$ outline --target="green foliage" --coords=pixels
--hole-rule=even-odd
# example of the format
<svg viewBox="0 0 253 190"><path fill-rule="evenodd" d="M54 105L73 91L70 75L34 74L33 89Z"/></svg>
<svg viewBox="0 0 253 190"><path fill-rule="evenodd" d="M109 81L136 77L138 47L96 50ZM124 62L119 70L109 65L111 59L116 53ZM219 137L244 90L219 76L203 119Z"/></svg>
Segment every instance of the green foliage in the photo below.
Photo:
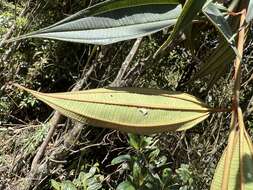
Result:
<svg viewBox="0 0 253 190"><path fill-rule="evenodd" d="M65 181L58 182L52 179L51 182L52 187L56 190L98 190L102 188L102 184L104 180L104 176L100 174L99 175L99 170L97 166L95 164L94 166L90 168L90 169L87 173L85 172L80 172L77 178L72 181L68 180L63 180Z"/></svg>
<svg viewBox="0 0 253 190"><path fill-rule="evenodd" d="M23 153L29 153L34 152L38 144L42 142L47 132L50 125L46 124L42 124L42 126L37 127L37 128L33 135L26 135L28 136L20 141L22 142L20 142L22 146L21 148Z"/></svg>
<svg viewBox="0 0 253 190"><path fill-rule="evenodd" d="M138 52L127 70L130 74L124 80L133 77L132 86L137 86L188 91L200 97L214 107L231 107L230 99L232 90L230 82L231 74L225 73L226 69L231 67L236 52L235 43L238 32L247 24L239 28L236 23L237 17L230 16L231 6L230 2L219 4L212 1L190 1L164 0L157 1L143 0L111 0L86 8L90 4L102 1L68 1L62 0L48 2L39 15L33 15L34 22L31 28L29 17L18 16L24 5L23 1L13 4L4 0L0 4L0 35L4 35L15 22L16 28L15 35L21 30L29 28L33 32L19 38L35 37L59 39L67 41L82 42L97 44L108 44L149 34L176 24L172 32L169 28L158 34L144 38ZM106 189L111 188L137 190L157 189L180 190L206 189L210 182L216 162L226 143L227 131L220 128L227 124L228 114L213 114L211 118L200 127L185 133L166 134L166 150L161 148L162 137L158 135L147 137L129 134L127 147L121 152L115 149L113 142L118 138L111 139L104 151L86 150L85 144L101 142L97 145L102 145L108 138L107 130L85 128L83 133L79 134L85 142L73 141L73 148L63 147L64 168L59 164L55 174L57 181L51 180L53 189ZM18 43L1 50L3 61L1 67L1 79L0 118L0 124L9 122L8 127L0 128L0 136L5 140L14 135L22 138L18 139L10 138L10 148L0 141L4 148L0 156L0 164L8 165L8 154L16 155L21 152L30 159L48 131L47 124L33 130L28 124L49 117L48 108L41 106L32 96L20 93L7 83L11 80L41 91L65 91L85 73L85 88L98 88L109 84L117 74L120 64L124 61L132 41L104 47L84 45L74 45L62 42L27 40ZM141 89L138 97L124 95L115 102L106 102L104 93L97 101L88 102L89 110L82 105L87 99L80 98L78 93L70 99L52 94L44 94L28 90L54 108L79 121L88 121L82 117L94 112L95 121L101 121L98 115L110 115L104 118L111 128L113 119L120 123L126 119L130 109L138 110L143 116L137 117L133 114L124 126L128 126L131 119L135 118L138 124L145 120L147 125L156 120L163 121L158 117L144 119L150 112L164 110L175 112L170 106L174 103L177 107L184 98L176 97L177 101L163 102L158 106L151 103L158 101L161 94L144 94L151 97L145 100ZM232 159L232 169L225 162L225 154L230 154L226 150L217 168L214 182L219 190L225 176L223 171L231 170L234 176L238 176L233 168L237 168L241 174L251 168L252 161L244 160L248 168L240 167L245 163ZM243 138L237 134L235 142L229 140L229 145L237 145L233 149L234 157L252 156L252 144L246 132L240 123L237 133L244 134ZM247 74L252 72L249 58L245 63L243 78L241 105L250 112L248 100L251 95L251 87L246 86L252 81ZM71 128L76 123L68 120L57 129L57 133L51 138L56 142L53 147L62 142L61 136L68 135ZM164 49L174 41L176 47L169 46L168 55L154 59L150 59L159 46L169 34L168 39L160 49ZM184 118L181 112L191 113L184 106L176 113L164 123ZM233 179L232 183L236 183L251 189L251 183L244 184L248 176L241 175L240 179ZM101 172L96 165L88 171L80 167L80 163L87 165L95 161L99 161ZM246 22L250 22L252 18L252 2L250 0ZM206 116L181 129L187 129L205 119ZM244 7L236 0L231 3L239 10ZM57 22L67 15L72 14L84 6L84 10ZM29 167L19 171L18 176L25 176ZM168 131L159 127L158 131L147 129L146 133ZM197 71L191 83L184 83ZM74 177L69 171L71 167L76 167ZM186 100L203 106L202 101ZM248 117L247 123L252 127L252 117ZM125 131L144 133L127 128ZM111 105L115 113L110 111L107 104ZM110 166L106 166L107 160L112 160ZM8 54L9 48L17 53ZM128 104L133 100L138 102L134 105ZM89 152L96 153L90 159ZM19 123L28 125L29 130ZM212 111L204 105L205 111ZM49 160L49 167L55 165ZM16 172L20 165L13 167ZM204 110L193 110L200 113ZM221 76L227 77L219 81ZM100 157L106 152L105 158ZM70 110L75 103L75 109ZM117 125L118 130L124 131ZM40 30L43 26L50 26ZM214 37L208 39L209 34ZM88 76L86 70L91 71ZM176 126L177 122L169 126ZM219 38L216 33L222 34ZM137 79L132 75L138 75ZM219 85L213 85L218 81ZM164 113L166 117L170 114Z"/></svg>
<svg viewBox="0 0 253 190"><path fill-rule="evenodd" d="M253 18L253 10L252 12L253 8L253 1L251 0L249 2L249 3L247 11L249 12L247 12L246 21L248 23L250 23Z"/></svg>
<svg viewBox="0 0 253 190"><path fill-rule="evenodd" d="M198 177L197 173L192 170L189 165L183 164L177 169L173 172L169 165L168 161L168 157L163 154L157 145L157 141L152 137L141 136L132 134L128 134L129 139L129 143L134 150L134 155L121 155L113 159L111 163L113 165L117 164L121 164L119 170L122 170L128 173L126 180L118 184L117 190L123 190L124 188L132 190L137 190L160 189L165 190L178 189L182 190L185 189L190 190L196 189L196 182L198 181Z"/></svg>
<svg viewBox="0 0 253 190"><path fill-rule="evenodd" d="M189 165L183 164L182 163L181 167L176 170L176 174L178 175L180 181L181 179L182 183L182 187L181 185L180 190L191 190L192 188L192 190L195 188L192 185L194 184L194 180L195 181L193 172L191 171Z"/></svg>
<svg viewBox="0 0 253 190"><path fill-rule="evenodd" d="M27 95L29 96L25 96L19 104L19 106L22 110L22 108L27 108L25 107L32 106L30 107L36 106L34 105L38 102L37 101L34 97Z"/></svg>

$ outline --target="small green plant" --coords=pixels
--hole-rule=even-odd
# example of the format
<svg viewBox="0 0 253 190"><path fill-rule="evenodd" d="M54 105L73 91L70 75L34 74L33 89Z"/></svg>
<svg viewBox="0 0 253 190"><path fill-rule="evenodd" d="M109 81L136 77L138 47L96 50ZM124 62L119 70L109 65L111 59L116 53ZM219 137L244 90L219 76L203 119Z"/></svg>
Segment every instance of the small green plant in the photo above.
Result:
<svg viewBox="0 0 253 190"><path fill-rule="evenodd" d="M72 181L68 180L63 181L59 182L55 181L56 180L51 180L51 184L54 190L94 190L98 190L102 188L102 184L104 180L104 176L100 174L99 173L99 169L95 164L94 166L90 168L90 169L87 173L85 172L80 172L77 178Z"/></svg>
<svg viewBox="0 0 253 190"><path fill-rule="evenodd" d="M183 164L174 172L169 166L168 161L166 156L164 156L156 144L158 141L151 137L139 136L140 135L129 134L129 143L135 151L133 155L121 155L113 159L111 164L113 165L120 164L119 172L126 171L128 174L126 180L122 182L118 185L117 190L131 189L136 190L148 190L159 189L163 190L178 189L196 189L195 179L197 179L197 175L192 171L189 165Z"/></svg>

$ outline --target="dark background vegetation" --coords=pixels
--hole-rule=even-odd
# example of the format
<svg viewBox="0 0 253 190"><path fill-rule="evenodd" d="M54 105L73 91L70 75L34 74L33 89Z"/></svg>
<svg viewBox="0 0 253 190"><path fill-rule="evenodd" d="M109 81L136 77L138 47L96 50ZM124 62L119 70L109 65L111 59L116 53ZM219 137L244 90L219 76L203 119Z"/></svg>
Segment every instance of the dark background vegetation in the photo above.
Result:
<svg viewBox="0 0 253 190"><path fill-rule="evenodd" d="M0 46L0 189L50 189L54 186L66 184L73 188L85 189L77 180L86 175L89 183L95 185L97 189L115 189L122 181L128 181L132 183L139 189L145 189L143 183L158 184L152 188L167 189L209 189L215 167L227 142L230 114L223 113L213 114L208 119L192 129L184 132L158 134L147 137L123 134L119 132L80 124L63 117L57 124L57 128L38 165L35 180L31 183L26 181L30 174L30 167L39 147L45 138L50 127L47 121L54 114L53 110L26 93L20 91L10 84L14 82L35 90L46 92L55 92L70 91L77 86L81 89L89 89L107 86L113 83L125 59L136 40L127 41L105 46L98 46L37 39L29 39L9 44ZM230 64L225 74L210 87L210 75L195 81L187 82L198 70L202 59L208 56L219 43L219 37L214 28L202 26L196 26L203 32L197 32L201 40L195 42L195 52L190 51L183 39L169 49L166 54L157 60L149 59L168 36L168 31L162 31L142 39L138 52L128 67L124 77L120 79L118 86L143 87L182 91L195 95L210 105L216 107L230 107L233 71ZM94 0L18 0L14 1L0 0L0 37L12 37L50 25L84 8L99 2ZM252 54L252 31L249 31L250 37L247 41L243 60L241 105L244 111L246 124L250 134L253 126L252 110L251 106L252 98L253 61ZM125 155L123 163L114 159L121 155Z"/></svg>

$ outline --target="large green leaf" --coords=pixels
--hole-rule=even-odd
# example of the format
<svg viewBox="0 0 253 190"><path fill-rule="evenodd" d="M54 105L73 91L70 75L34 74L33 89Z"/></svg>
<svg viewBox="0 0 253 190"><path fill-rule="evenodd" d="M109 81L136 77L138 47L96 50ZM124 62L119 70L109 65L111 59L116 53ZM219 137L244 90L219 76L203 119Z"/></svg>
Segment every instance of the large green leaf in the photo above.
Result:
<svg viewBox="0 0 253 190"><path fill-rule="evenodd" d="M117 88L97 89L77 92L57 93L42 93L30 90L20 86L17 86L29 92L39 99L64 115L68 116L81 122L87 122L96 126L116 129L120 131L143 134L148 134L167 131L178 131L188 129L207 118L210 112L214 110L196 98L188 94L151 89L123 88Z"/></svg>
<svg viewBox="0 0 253 190"><path fill-rule="evenodd" d="M207 3L206 3L202 10L202 11L206 16L213 24L221 34L226 40L227 42L231 47L237 55L239 55L235 45L235 35L237 34L233 34L232 30L224 15L220 10L219 8L219 4L211 2Z"/></svg>
<svg viewBox="0 0 253 190"><path fill-rule="evenodd" d="M230 190L253 190L253 146L249 136L244 126L242 117L242 113L240 109L238 111L239 129L237 130L235 125L233 131L230 135L230 140L228 146L224 152L217 166L210 190L221 190L225 189ZM225 165L228 161L228 170L225 175ZM231 153L231 158L229 155L229 149ZM231 137L232 134L232 139Z"/></svg>
<svg viewBox="0 0 253 190"><path fill-rule="evenodd" d="M182 31L188 27L188 26L196 16L198 12L202 9L203 5L205 4L207 0L187 0L179 17L170 36L169 37L161 47L156 52L154 57L160 53L160 52L165 50L172 42L177 36L180 31Z"/></svg>
<svg viewBox="0 0 253 190"><path fill-rule="evenodd" d="M250 0L249 3L247 11L246 20L247 24L248 23L253 19L253 0Z"/></svg>
<svg viewBox="0 0 253 190"><path fill-rule="evenodd" d="M177 19L181 12L181 6L178 2L178 0L111 0L96 5L81 11L53 25L48 27L17 38L18 39L33 37L54 39L73 42L97 44L103 45L125 40L141 37L158 31L162 29L173 25L176 23Z"/></svg>
<svg viewBox="0 0 253 190"><path fill-rule="evenodd" d="M219 10L218 4L212 2L208 2L203 8L202 11L206 16L214 25L224 37L227 41L230 44L234 44L235 42L231 27L230 26L225 18L224 14Z"/></svg>

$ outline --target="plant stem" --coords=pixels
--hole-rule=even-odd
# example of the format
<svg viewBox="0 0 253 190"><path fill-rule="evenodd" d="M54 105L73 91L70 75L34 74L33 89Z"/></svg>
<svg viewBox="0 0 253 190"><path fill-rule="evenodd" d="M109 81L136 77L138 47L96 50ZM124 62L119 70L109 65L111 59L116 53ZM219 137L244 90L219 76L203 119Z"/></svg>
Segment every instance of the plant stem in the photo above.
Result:
<svg viewBox="0 0 253 190"><path fill-rule="evenodd" d="M235 149L236 143L236 135L238 135L237 127L236 122L237 124L238 119L239 101L240 90L241 80L241 61L243 54L243 49L245 38L245 28L244 24L246 15L246 9L243 9L241 12L239 33L238 38L238 46L237 46L240 57L237 56L234 65L234 71L235 69L234 78L233 101L232 111L232 115L230 127L230 131L227 149L226 152L224 165L224 169L221 189L224 190L228 190L229 180L230 167L233 155L233 150Z"/></svg>
<svg viewBox="0 0 253 190"><path fill-rule="evenodd" d="M234 78L234 86L233 95L234 93L233 100L233 109L236 113L237 112L239 105L240 86L241 80L241 61L243 54L243 49L245 38L245 28L244 24L246 15L246 9L243 9L242 12L240 20L240 29L238 37L238 52L240 56L239 58L237 55L234 65L234 71L235 69Z"/></svg>

